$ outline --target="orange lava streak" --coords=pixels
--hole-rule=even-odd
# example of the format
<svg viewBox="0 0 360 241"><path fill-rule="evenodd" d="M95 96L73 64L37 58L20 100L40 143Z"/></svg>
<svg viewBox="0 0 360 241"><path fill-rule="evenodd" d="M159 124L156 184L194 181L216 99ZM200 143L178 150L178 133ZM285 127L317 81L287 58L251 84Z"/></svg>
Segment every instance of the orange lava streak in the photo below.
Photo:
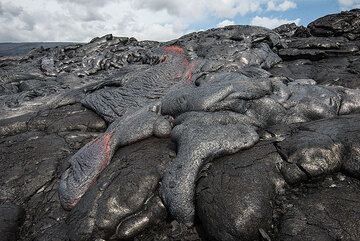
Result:
<svg viewBox="0 0 360 241"><path fill-rule="evenodd" d="M178 54L183 55L185 54L185 52L183 48L179 46L171 45L173 46L169 46L163 47L163 49L167 54L170 53Z"/></svg>
<svg viewBox="0 0 360 241"><path fill-rule="evenodd" d="M103 145L105 148L104 157L107 161L108 159L107 164L108 164L111 158L111 147L110 142L113 135L113 133L111 132L109 133L105 133L103 137Z"/></svg>
<svg viewBox="0 0 360 241"><path fill-rule="evenodd" d="M185 78L186 82L191 83L192 78L192 74L194 66L195 65L194 62L190 63L185 54L185 52L183 48L179 46L173 45L171 46L169 46L163 47L164 52L167 54L171 54L180 55L181 59L182 57L183 59L182 63L185 68L185 71L179 76L177 77L181 77ZM167 59L166 56L164 56L164 63Z"/></svg>
<svg viewBox="0 0 360 241"><path fill-rule="evenodd" d="M112 131L107 133L105 133L100 137L94 141L98 149L99 148L100 149L98 154L100 159L101 159L100 164L100 172L108 165L111 159L111 139L113 135Z"/></svg>

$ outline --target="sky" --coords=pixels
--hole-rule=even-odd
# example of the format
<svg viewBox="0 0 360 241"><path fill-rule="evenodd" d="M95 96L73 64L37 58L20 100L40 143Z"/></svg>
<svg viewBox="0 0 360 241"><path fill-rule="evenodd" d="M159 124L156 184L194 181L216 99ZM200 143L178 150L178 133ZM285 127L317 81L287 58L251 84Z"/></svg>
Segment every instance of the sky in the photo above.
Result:
<svg viewBox="0 0 360 241"><path fill-rule="evenodd" d="M322 16L354 8L360 8L360 0L272 0L268 1L262 0L0 0L0 42L35 42L39 41L86 42L97 36L101 36L110 33L116 36L134 37L140 40L150 40L165 41L177 38L187 33L235 24L244 25L254 25L266 27L271 29L285 23L295 22L296 24L305 26L312 21Z"/></svg>

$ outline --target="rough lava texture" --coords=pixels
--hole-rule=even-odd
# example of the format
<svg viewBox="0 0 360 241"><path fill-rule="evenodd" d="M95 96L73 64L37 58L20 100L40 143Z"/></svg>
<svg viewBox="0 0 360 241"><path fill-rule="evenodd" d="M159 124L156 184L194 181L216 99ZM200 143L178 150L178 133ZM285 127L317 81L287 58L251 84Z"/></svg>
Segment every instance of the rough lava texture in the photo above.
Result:
<svg viewBox="0 0 360 241"><path fill-rule="evenodd" d="M305 27L287 24L273 30L248 26L230 26L189 34L175 40L163 43L109 35L93 39L90 43L34 50L24 56L0 57L0 166L3 171L0 180L0 237L5 240L54 240L58 241L115 240L213 240L217 241L250 240L360 240L360 143L360 9L322 17Z"/></svg>

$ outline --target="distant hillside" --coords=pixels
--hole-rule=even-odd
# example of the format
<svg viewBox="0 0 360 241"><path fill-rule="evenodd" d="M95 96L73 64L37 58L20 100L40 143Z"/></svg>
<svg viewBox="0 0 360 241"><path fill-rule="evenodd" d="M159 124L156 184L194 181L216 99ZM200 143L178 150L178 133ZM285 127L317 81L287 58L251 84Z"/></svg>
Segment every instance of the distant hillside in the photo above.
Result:
<svg viewBox="0 0 360 241"><path fill-rule="evenodd" d="M0 43L0 56L11 56L24 54L31 50L35 48L41 48L39 47L49 48L59 46L63 46L68 45L74 43L68 42L28 42L26 43Z"/></svg>

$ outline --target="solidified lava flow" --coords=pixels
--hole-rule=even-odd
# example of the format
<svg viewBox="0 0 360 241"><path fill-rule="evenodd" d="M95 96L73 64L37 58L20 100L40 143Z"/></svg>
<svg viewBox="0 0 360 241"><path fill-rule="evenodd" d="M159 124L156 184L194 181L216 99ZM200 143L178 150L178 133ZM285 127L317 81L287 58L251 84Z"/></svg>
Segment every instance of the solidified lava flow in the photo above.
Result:
<svg viewBox="0 0 360 241"><path fill-rule="evenodd" d="M360 9L324 16L305 27L292 24L283 25L273 30L249 26L230 26L189 34L175 40L164 43L107 35L87 43L49 49L37 49L21 56L0 58L0 164L3 171L0 192L0 235L7 240L212 240L360 240L360 83Z"/></svg>

